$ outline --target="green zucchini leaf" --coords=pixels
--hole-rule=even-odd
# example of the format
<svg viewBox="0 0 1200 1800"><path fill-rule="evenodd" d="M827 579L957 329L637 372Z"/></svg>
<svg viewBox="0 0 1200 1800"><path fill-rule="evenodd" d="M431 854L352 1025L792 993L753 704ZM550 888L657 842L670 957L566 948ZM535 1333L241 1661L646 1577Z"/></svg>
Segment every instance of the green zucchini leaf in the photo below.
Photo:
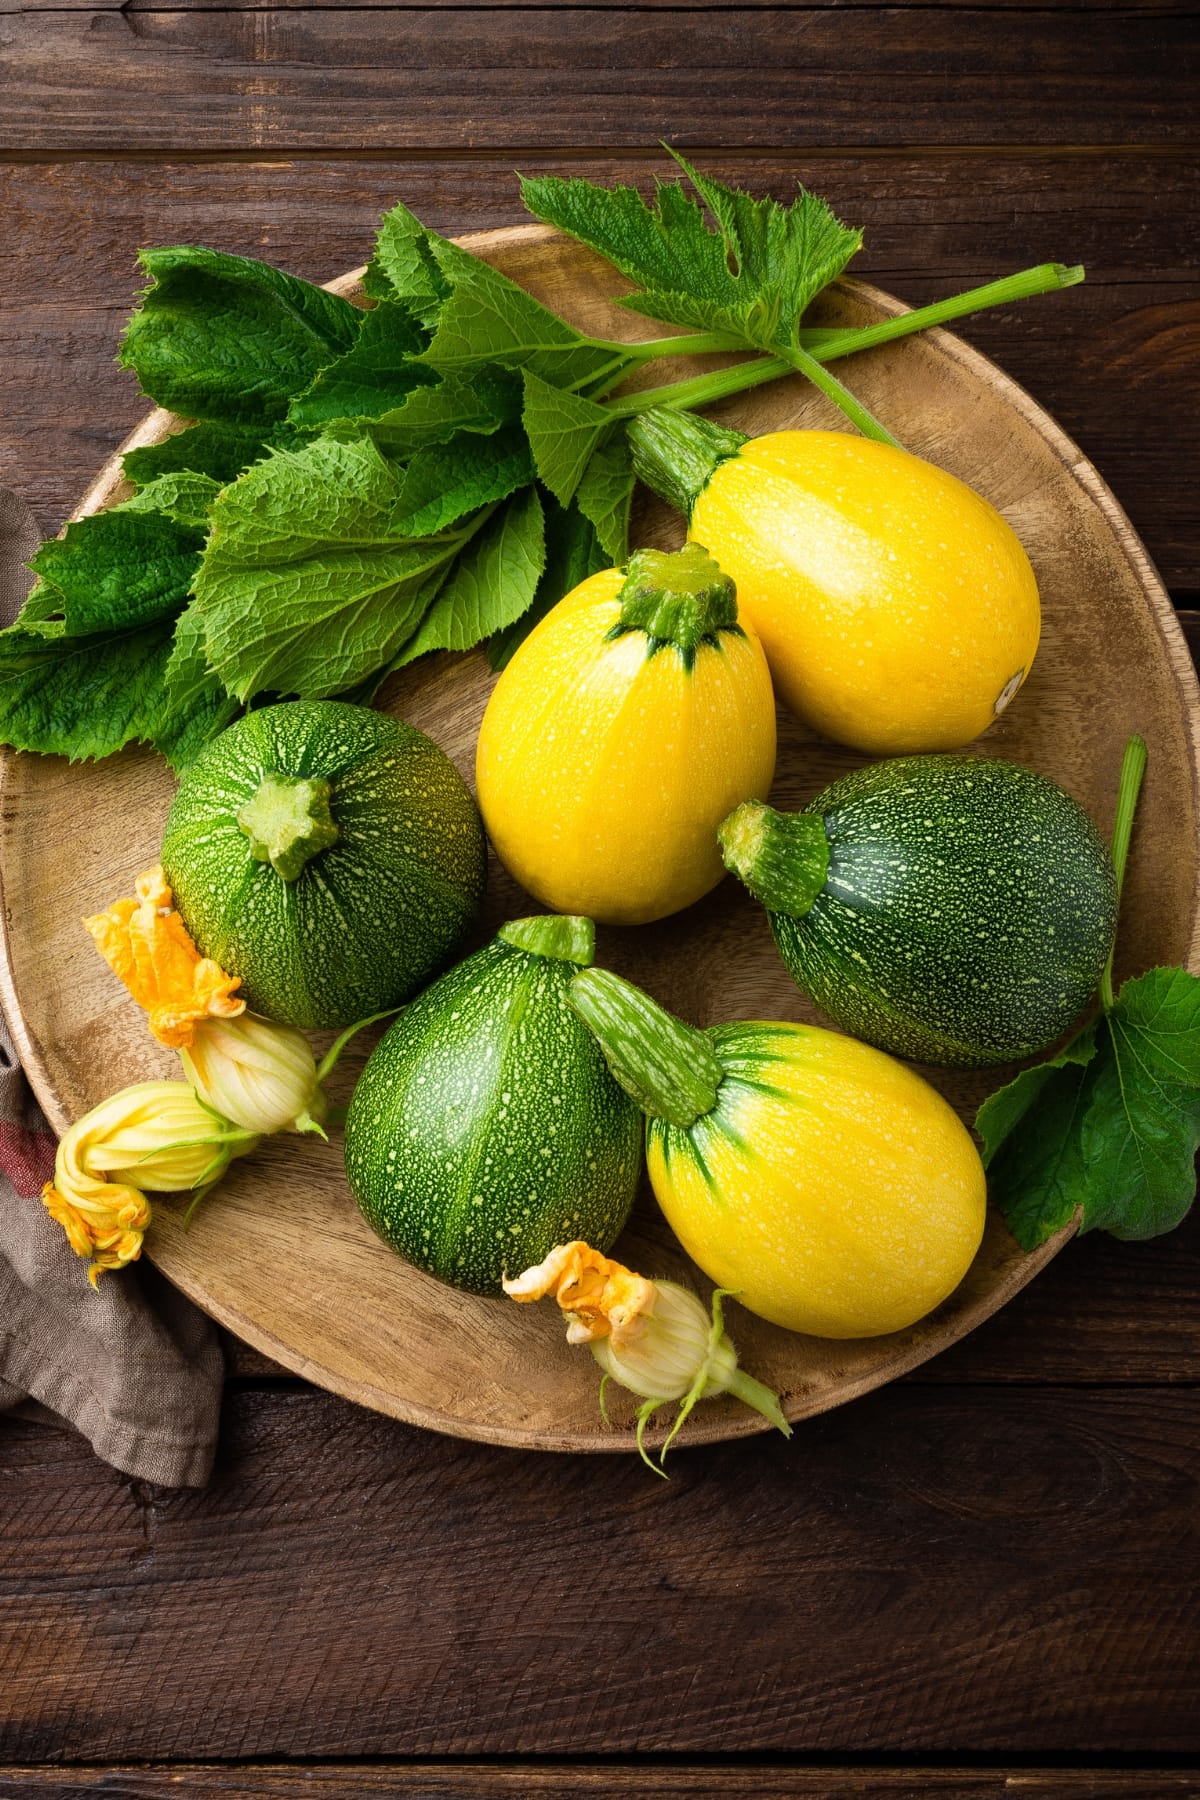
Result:
<svg viewBox="0 0 1200 1800"><path fill-rule="evenodd" d="M413 633L454 558L489 516L485 507L448 532L416 539L399 534L393 522L403 495L405 470L386 460L366 432L356 437L321 437L299 452L277 452L222 492L213 508L211 534L193 589L204 622L207 660L228 691L243 701L264 690L314 699L346 691L388 664Z"/></svg>
<svg viewBox="0 0 1200 1800"><path fill-rule="evenodd" d="M569 505L600 442L615 429L611 412L580 395L551 384L526 367L523 372L524 398L522 420L539 478L564 508Z"/></svg>
<svg viewBox="0 0 1200 1800"><path fill-rule="evenodd" d="M429 337L405 305L385 300L369 312L361 313L357 339L349 351L320 371L309 388L292 400L287 417L294 426L319 426L333 419L376 418L399 407L415 388L433 385L437 378L428 368L413 361L428 345Z"/></svg>
<svg viewBox="0 0 1200 1800"><path fill-rule="evenodd" d="M416 388L403 403L371 421L371 436L386 455L404 458L431 445L447 442L462 431L486 436L520 417L521 391L519 376L504 371L488 370L467 378L445 375L433 386ZM357 428L330 427L330 435L357 435Z"/></svg>
<svg viewBox="0 0 1200 1800"><path fill-rule="evenodd" d="M441 271L430 247L434 236L403 204L398 204L382 218L372 258L364 278L364 289L373 300L402 302L425 329L432 331L444 302L450 291L450 284Z"/></svg>
<svg viewBox="0 0 1200 1800"><path fill-rule="evenodd" d="M493 634L488 643L488 657L491 667L498 671L504 669L523 640L557 602L589 576L608 566L610 561L591 522L573 505L565 510L550 498L544 505L545 564L530 606L509 625Z"/></svg>
<svg viewBox="0 0 1200 1800"><path fill-rule="evenodd" d="M136 373L143 391L160 404L189 418L261 426L283 420L290 400L309 387L320 370L352 349L357 335L361 313L346 300L258 261L196 246L142 250L139 260L153 280L126 330L117 361Z"/></svg>
<svg viewBox="0 0 1200 1800"><path fill-rule="evenodd" d="M151 740L179 775L183 773L207 744L238 716L242 709L238 701L229 694L209 666L206 658L204 621L194 601L178 617L164 677L165 698L157 728L151 735Z"/></svg>
<svg viewBox="0 0 1200 1800"><path fill-rule="evenodd" d="M642 290L624 298L621 304L657 320L729 335L749 347L768 349L796 345L802 313L817 293L839 275L862 244L861 232L843 226L824 201L802 189L791 206L752 196L703 175L676 152L671 152L715 221L715 229L679 183L659 183L651 206L631 187L602 188L584 179L541 177L522 180L522 197L530 212L599 251Z"/></svg>
<svg viewBox="0 0 1200 1800"><path fill-rule="evenodd" d="M178 613L186 599L205 538L204 523L187 523L147 507L148 488L129 502L68 525L64 537L44 543L29 564L41 579L26 604L22 624L60 616L64 635L73 637L110 629L128 630ZM198 475L187 479L173 476L160 478L173 486L171 503L193 513L198 502L196 484L207 483L209 497L215 495L217 485Z"/></svg>
<svg viewBox="0 0 1200 1800"><path fill-rule="evenodd" d="M545 562L544 516L535 486L526 486L489 518L476 537L458 556L425 619L400 658L402 665L431 650L464 650L508 626L530 609Z"/></svg>
<svg viewBox="0 0 1200 1800"><path fill-rule="evenodd" d="M435 334L422 360L443 373L465 373L490 364L530 371L558 387L581 387L612 370L613 353L595 345L500 272L446 240L430 236L429 247L451 290L439 312Z"/></svg>
<svg viewBox="0 0 1200 1800"><path fill-rule="evenodd" d="M593 525L600 543L613 565L620 566L627 560L630 513L635 479L631 453L625 428L621 425L599 444L587 464L575 495L577 507Z"/></svg>
<svg viewBox="0 0 1200 1800"><path fill-rule="evenodd" d="M1090 1099L1098 1030L1093 1024L1054 1057L1023 1071L981 1105L975 1123L983 1142L990 1200L1001 1209L1016 1240L1029 1251L1074 1217L1087 1181L1080 1125Z"/></svg>
<svg viewBox="0 0 1200 1800"><path fill-rule="evenodd" d="M1159 968L1124 984L1108 1017L1109 1053L1096 1076L1091 1102L1083 1120L1082 1141L1089 1177L1082 1230L1102 1229L1121 1239L1145 1239L1173 1229L1189 1211L1195 1192L1195 1153L1200 1144L1200 980L1183 970Z"/></svg>
<svg viewBox="0 0 1200 1800"><path fill-rule="evenodd" d="M55 625L35 631L18 625L0 633L0 740L19 749L69 756L72 761L109 756L136 739L152 742L167 751L189 751L198 734L211 734L218 711L212 693L181 698L168 692L165 673L172 654L175 628L172 620L159 620L147 628L67 637Z"/></svg>
<svg viewBox="0 0 1200 1800"><path fill-rule="evenodd" d="M488 437L464 433L444 445L432 446L413 455L403 476L398 500L388 525L393 534L410 538L435 535L478 507L501 500L534 481L534 468L529 446L519 427L509 426Z"/></svg>
<svg viewBox="0 0 1200 1800"><path fill-rule="evenodd" d="M131 497L97 517L138 514L159 514L179 525L201 534L207 533L208 516L221 484L210 476L190 469L160 475L142 487Z"/></svg>
<svg viewBox="0 0 1200 1800"><path fill-rule="evenodd" d="M1111 1009L1054 1058L1022 1073L982 1105L976 1122L984 1142L990 1194L1024 1248L1033 1248L1079 1212L1081 1232L1100 1228L1122 1239L1143 1239L1172 1230L1189 1211L1195 1192L1195 1153L1200 1144L1200 980L1181 969L1156 969L1124 985Z"/></svg>
<svg viewBox="0 0 1200 1800"><path fill-rule="evenodd" d="M266 429L244 427L209 420L189 427L156 444L127 451L121 461L125 477L141 488L162 476L190 471L209 476L222 486L232 481L242 470L263 457L271 447L296 448L304 442L304 434L285 425Z"/></svg>

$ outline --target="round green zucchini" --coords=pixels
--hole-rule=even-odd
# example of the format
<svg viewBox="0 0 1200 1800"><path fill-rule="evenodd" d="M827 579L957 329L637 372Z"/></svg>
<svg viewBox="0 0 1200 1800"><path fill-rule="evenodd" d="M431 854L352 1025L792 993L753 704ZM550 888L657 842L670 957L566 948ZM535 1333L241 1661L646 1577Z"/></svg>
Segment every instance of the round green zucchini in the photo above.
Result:
<svg viewBox="0 0 1200 1800"><path fill-rule="evenodd" d="M382 713L336 701L286 703L251 712L214 740L184 777L168 817L162 848L162 864L184 922L201 951L241 978L241 992L254 1012L304 1028L338 1028L400 1004L444 965L477 915L484 891L486 847L478 812L462 779L439 747L419 731Z"/></svg>
<svg viewBox="0 0 1200 1800"><path fill-rule="evenodd" d="M402 1012L375 1049L353 1094L345 1134L346 1169L352 1192L372 1228L406 1259L440 1279L475 1292L498 1295L501 1281L541 1262L556 1244L582 1238L603 1251L617 1238L632 1205L642 1163L642 1113L610 1074L601 1050L568 1001L569 984L579 967L591 965L594 929L586 918L548 916L507 924L492 943L441 977Z"/></svg>
<svg viewBox="0 0 1200 1800"><path fill-rule="evenodd" d="M832 784L798 815L784 815L750 802L720 827L725 861L767 908L777 945L793 978L829 1016L851 1033L896 1054L928 1063L975 1066L1023 1058L1045 1048L1065 1032L1094 995L1115 935L1118 893L1110 853L1078 802L1046 777L1012 763L959 756L912 756L871 764Z"/></svg>

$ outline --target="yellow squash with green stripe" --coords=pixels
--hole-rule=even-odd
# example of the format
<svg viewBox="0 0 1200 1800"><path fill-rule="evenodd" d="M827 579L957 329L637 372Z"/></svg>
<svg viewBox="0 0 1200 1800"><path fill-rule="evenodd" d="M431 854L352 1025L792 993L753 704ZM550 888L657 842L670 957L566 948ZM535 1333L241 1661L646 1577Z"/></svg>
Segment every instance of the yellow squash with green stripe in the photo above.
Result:
<svg viewBox="0 0 1200 1800"><path fill-rule="evenodd" d="M610 972L591 970L573 979L570 1000L596 1034L616 1076L648 1114L647 1153L650 1177L660 1207L683 1247L710 1279L760 1316L789 1329L827 1338L867 1337L903 1330L933 1310L958 1286L979 1247L985 1222L986 1184L981 1159L965 1126L941 1096L912 1070L885 1054L834 1032L799 1024L740 1022L694 1032Z"/></svg>
<svg viewBox="0 0 1200 1800"><path fill-rule="evenodd" d="M698 545L673 554L639 551L626 567L594 574L560 602L522 644L496 686L484 716L477 749L477 792L484 823L501 860L527 891L555 910L624 925L648 922L690 905L716 885L724 873L715 830L729 809L746 798L764 798L772 781L776 750L774 697L764 655L754 633L739 622L734 587Z"/></svg>

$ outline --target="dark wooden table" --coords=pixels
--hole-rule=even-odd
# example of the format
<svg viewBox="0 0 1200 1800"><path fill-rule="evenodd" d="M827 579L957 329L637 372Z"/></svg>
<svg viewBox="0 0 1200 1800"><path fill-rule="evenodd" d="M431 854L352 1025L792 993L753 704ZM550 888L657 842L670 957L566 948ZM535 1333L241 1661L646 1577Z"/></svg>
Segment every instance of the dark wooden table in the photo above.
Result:
<svg viewBox="0 0 1200 1800"><path fill-rule="evenodd" d="M206 1493L153 1490L113 1473L71 1431L0 1421L0 1795L433 1796L665 1795L1035 1797L1200 1795L1200 1216L1170 1238L1138 1247L1093 1238L1074 1246L999 1318L917 1376L779 1439L678 1455L669 1486L630 1461L524 1455L441 1439L355 1409L231 1346L222 1457ZM1088 264L1086 287L977 319L965 334L1032 390L1091 456L1125 505L1182 608L1200 606L1200 298L1194 12L1187 5L1079 3L556 6L240 4L235 0L0 0L0 473L54 528L144 404L112 361L141 243L200 242L267 258L320 281L362 260L379 212L397 198L449 233L520 218L513 167L650 183L666 136L722 176L786 196L799 176L868 232L858 272L915 303L1047 258Z"/></svg>

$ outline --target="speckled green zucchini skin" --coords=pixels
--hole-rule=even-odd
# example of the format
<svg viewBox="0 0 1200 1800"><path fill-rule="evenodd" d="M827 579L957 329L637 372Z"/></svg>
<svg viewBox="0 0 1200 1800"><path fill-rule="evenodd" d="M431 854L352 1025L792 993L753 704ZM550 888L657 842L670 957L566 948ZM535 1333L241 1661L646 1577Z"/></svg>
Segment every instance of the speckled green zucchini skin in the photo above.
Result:
<svg viewBox="0 0 1200 1800"><path fill-rule="evenodd" d="M163 868L184 921L200 949L242 980L241 992L254 1012L306 1028L336 1028L402 1003L448 960L478 913L485 885L486 849L479 815L466 786L441 749L422 733L392 717L344 702L291 702L249 713L214 741L185 776L169 814L162 849ZM256 861L235 816L269 772L328 781L339 840L313 857L293 881L284 881L267 862Z"/></svg>
<svg viewBox="0 0 1200 1800"><path fill-rule="evenodd" d="M613 1244L631 1209L642 1165L642 1114L609 1073L600 1049L566 1000L575 963L525 952L497 940L440 978L403 1011L372 1054L351 1101L345 1135L346 1172L357 1203L376 1232L410 1262L445 1281L481 1294L498 1294L502 1275L514 1276L541 1261L556 1244L582 1237L601 1250Z"/></svg>
<svg viewBox="0 0 1200 1800"><path fill-rule="evenodd" d="M914 756L872 764L832 784L805 811L823 817L831 857L825 885L804 917L770 914L775 940L794 979L828 1015L852 1034L903 1057L935 1064L977 1066L1027 1057L1059 1039L1092 999L1115 935L1118 897L1109 850L1082 808L1054 782L1016 764L954 756Z"/></svg>

